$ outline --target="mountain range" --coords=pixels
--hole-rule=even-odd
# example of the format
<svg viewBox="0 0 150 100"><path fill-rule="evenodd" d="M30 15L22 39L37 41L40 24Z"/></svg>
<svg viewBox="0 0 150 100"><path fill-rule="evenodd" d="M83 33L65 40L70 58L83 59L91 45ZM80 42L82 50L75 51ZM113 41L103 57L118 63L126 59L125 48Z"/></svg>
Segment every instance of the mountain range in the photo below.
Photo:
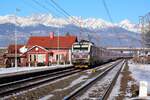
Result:
<svg viewBox="0 0 150 100"><path fill-rule="evenodd" d="M58 31L60 35L64 35L69 33L70 35L74 35L78 36L79 39L88 39L100 46L122 46L137 47L141 46L141 38L139 30L139 26L133 23L126 19L118 23L113 23L100 19L90 18L84 19L80 17L71 17L67 19L63 18L56 18L51 15L47 15L43 14L39 15L40 14L35 14L30 16L24 17L16 16L12 15L0 16L0 47L5 47L9 45L14 43L14 34L16 31L17 37L17 42L21 44L25 44L27 40L30 36L45 36L49 35L50 32L54 32L56 36L57 34L58 36Z"/></svg>

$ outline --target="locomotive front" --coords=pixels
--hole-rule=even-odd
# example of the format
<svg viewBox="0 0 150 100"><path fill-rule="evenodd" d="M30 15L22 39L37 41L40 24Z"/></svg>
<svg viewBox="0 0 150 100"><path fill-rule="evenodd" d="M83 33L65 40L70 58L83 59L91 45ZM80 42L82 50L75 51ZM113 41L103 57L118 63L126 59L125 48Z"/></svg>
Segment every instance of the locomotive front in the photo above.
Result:
<svg viewBox="0 0 150 100"><path fill-rule="evenodd" d="M90 54L90 46L89 42L85 41L80 41L82 42L77 42L73 44L72 49L72 61L75 66L75 67L84 68L82 67L87 68L89 64Z"/></svg>

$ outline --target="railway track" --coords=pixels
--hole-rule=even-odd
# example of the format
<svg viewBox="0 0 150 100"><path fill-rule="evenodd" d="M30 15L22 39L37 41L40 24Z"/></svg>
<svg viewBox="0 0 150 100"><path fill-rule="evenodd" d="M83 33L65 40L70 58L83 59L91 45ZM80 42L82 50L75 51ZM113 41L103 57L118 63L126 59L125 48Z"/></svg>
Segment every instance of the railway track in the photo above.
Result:
<svg viewBox="0 0 150 100"><path fill-rule="evenodd" d="M27 78L14 81L5 83L1 83L0 86L0 98L2 98L6 96L8 96L12 94L17 93L21 91L23 91L29 89L33 87L35 87L44 83L52 81L66 76L76 73L81 71L81 70L73 68L69 68L69 69L62 70L55 72L42 74L38 76L39 75L30 77Z"/></svg>
<svg viewBox="0 0 150 100"><path fill-rule="evenodd" d="M96 77L89 80L84 84L82 85L74 91L72 92L68 95L64 97L64 100L107 100L107 98L111 92L112 89L115 83L122 68L124 64L124 61L120 61L114 64L110 67L108 68L103 72L96 76ZM112 73L116 72L114 76L110 74ZM107 76L108 74L109 76L109 77Z"/></svg>
<svg viewBox="0 0 150 100"><path fill-rule="evenodd" d="M53 69L49 68L39 69L28 71L17 72L13 73L3 74L0 75L0 81L1 79L0 84L2 84L7 83L20 80L28 78L37 76L45 74L50 73L61 71L68 69L72 69L74 67L72 66L68 67L62 68L64 67L60 68L62 67L58 68L51 68Z"/></svg>
<svg viewBox="0 0 150 100"><path fill-rule="evenodd" d="M14 79L12 82L0 83L0 100L2 97L2 99L6 97L7 98L11 97L11 95L17 93L28 90L29 89L42 85L44 83L51 82L55 80L60 79L60 78L68 76L72 74L76 74L75 73L83 71L83 70L72 68L67 69L59 70L55 72L47 73L43 74L43 71L42 74L38 75L35 76L31 75L32 77L22 78L18 80L18 78L15 82Z"/></svg>
<svg viewBox="0 0 150 100"><path fill-rule="evenodd" d="M104 92L103 92L100 98L100 100L107 100L107 99L111 93L112 90L118 78L121 71L125 64L125 61L124 61L121 66L118 70L116 74L110 82L110 85L109 83L108 88L107 86Z"/></svg>

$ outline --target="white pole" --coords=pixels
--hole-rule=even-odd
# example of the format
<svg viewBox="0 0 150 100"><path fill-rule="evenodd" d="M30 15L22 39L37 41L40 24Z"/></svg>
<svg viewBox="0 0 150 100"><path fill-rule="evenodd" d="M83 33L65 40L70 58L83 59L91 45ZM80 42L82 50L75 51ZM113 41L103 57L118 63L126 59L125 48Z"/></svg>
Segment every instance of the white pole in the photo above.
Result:
<svg viewBox="0 0 150 100"><path fill-rule="evenodd" d="M145 81L140 81L139 96L139 97L144 98L142 97L147 97L147 91L148 83Z"/></svg>
<svg viewBox="0 0 150 100"><path fill-rule="evenodd" d="M72 64L72 54L70 48L69 51L69 63Z"/></svg>
<svg viewBox="0 0 150 100"><path fill-rule="evenodd" d="M15 28L15 67L17 68L18 67L17 60L17 36L16 25ZM17 24L16 18L17 10L16 8L15 15L15 24Z"/></svg>
<svg viewBox="0 0 150 100"><path fill-rule="evenodd" d="M30 61L31 63L30 58L31 60L29 53L28 55L28 59L29 57L28 62L29 60L28 66L31 67Z"/></svg>
<svg viewBox="0 0 150 100"><path fill-rule="evenodd" d="M58 59L57 64L59 65L60 56L59 55L59 27L58 29L58 37L57 44L58 48L57 46L58 55Z"/></svg>
<svg viewBox="0 0 150 100"><path fill-rule="evenodd" d="M17 68L18 67L17 58L17 30L15 25L15 67ZM18 14L16 13L20 11L20 9L16 8L15 12L15 23L17 26L17 20L16 19L17 19L16 15Z"/></svg>

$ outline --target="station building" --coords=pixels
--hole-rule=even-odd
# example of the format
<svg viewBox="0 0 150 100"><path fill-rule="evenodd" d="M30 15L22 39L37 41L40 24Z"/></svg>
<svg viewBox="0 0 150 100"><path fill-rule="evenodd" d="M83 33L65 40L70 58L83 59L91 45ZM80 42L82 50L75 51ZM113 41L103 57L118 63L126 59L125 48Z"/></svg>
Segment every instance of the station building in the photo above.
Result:
<svg viewBox="0 0 150 100"><path fill-rule="evenodd" d="M73 43L78 41L76 36L65 35L67 36L54 36L54 33L52 33L48 36L33 36L29 37L28 41L27 42L24 46L19 46L21 47L20 49L18 45L17 48L19 49L18 54L19 54L18 59L20 66L48 66L52 64L66 64L71 63L71 48ZM12 58L14 58L15 57L13 53ZM10 52L9 55L11 54Z"/></svg>
<svg viewBox="0 0 150 100"><path fill-rule="evenodd" d="M71 63L71 48L73 43L77 41L77 37L75 36L68 36L70 35L62 36L54 36L53 32L52 34L51 32L50 36L31 36L28 41L26 45L27 50L24 54L23 52L23 56L27 56L26 57L24 61L27 61L29 67L30 66L39 66L55 64L60 64Z"/></svg>

